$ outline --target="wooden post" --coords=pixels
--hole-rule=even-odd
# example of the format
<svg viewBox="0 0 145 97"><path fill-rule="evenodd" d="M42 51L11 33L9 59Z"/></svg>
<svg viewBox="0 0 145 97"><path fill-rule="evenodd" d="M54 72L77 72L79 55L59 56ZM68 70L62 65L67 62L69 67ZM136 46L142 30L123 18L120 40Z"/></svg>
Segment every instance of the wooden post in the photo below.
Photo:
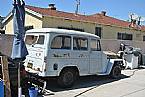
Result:
<svg viewBox="0 0 145 97"><path fill-rule="evenodd" d="M11 97L11 93L10 84L9 76L8 65L8 61L6 56L0 56L2 67L2 71L3 77L5 88L5 97ZM15 80L14 78L13 80Z"/></svg>

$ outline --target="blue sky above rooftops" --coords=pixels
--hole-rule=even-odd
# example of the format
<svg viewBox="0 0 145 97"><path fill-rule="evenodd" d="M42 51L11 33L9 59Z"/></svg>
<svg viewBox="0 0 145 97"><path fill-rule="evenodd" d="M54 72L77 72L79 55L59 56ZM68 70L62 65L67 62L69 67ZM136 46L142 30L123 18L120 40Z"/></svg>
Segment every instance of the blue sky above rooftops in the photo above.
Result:
<svg viewBox="0 0 145 97"><path fill-rule="evenodd" d="M102 11L106 11L108 16L109 16L124 20L129 20L129 16L128 18L129 13L135 13L140 16L144 16L145 18L145 0L80 0L81 2L80 1L79 13L82 14L88 15L92 14L99 13ZM76 0L24 0L27 5L37 6L40 7L44 7L44 8L48 7L48 4L52 3L56 4L57 10L59 10L67 12L75 12L76 6ZM0 0L0 16L5 16L10 12L13 7L12 5L13 1L14 0ZM145 24L145 22L144 22L141 24Z"/></svg>

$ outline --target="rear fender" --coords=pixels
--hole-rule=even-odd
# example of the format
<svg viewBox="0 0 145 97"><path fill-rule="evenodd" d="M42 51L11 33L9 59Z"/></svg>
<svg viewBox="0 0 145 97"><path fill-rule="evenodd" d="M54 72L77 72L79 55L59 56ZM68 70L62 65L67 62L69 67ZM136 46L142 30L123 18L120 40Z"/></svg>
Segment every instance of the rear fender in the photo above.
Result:
<svg viewBox="0 0 145 97"><path fill-rule="evenodd" d="M65 65L65 66L61 68L58 72L58 75L56 76L59 76L61 72L65 69L73 68L74 69L75 68L78 72L79 75L79 71L80 71L78 67L76 66L78 65Z"/></svg>

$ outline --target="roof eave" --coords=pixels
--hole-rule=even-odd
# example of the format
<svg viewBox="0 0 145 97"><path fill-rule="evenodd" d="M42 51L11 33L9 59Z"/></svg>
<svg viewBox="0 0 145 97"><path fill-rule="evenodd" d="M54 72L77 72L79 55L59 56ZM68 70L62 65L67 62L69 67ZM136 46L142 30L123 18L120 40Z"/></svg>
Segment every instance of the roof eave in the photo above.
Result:
<svg viewBox="0 0 145 97"><path fill-rule="evenodd" d="M28 8L25 8L25 11L30 13L40 18L44 17L43 16L43 15L37 12L33 11Z"/></svg>
<svg viewBox="0 0 145 97"><path fill-rule="evenodd" d="M36 16L40 18L44 17L43 16L42 14L38 13L27 8L25 8L25 11L31 13ZM9 18L13 15L12 10L5 18L2 22L4 25L6 23Z"/></svg>
<svg viewBox="0 0 145 97"><path fill-rule="evenodd" d="M2 22L2 24L5 24L8 19L13 15L12 10L5 18Z"/></svg>

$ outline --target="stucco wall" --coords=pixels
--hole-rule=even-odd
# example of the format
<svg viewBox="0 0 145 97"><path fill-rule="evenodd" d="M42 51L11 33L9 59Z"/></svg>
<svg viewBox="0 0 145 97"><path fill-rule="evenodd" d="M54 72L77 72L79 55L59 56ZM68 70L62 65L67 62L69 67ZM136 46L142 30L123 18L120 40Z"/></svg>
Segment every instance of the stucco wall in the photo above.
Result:
<svg viewBox="0 0 145 97"><path fill-rule="evenodd" d="M105 39L117 39L117 34L118 32L122 33L126 33L134 35L133 36L133 40L139 41L143 41L143 37L145 34L145 32L133 29L131 29L127 28L129 29L125 28L118 27L112 26L103 26L103 28L102 29L104 30L102 30L103 34L102 38Z"/></svg>
<svg viewBox="0 0 145 97"><path fill-rule="evenodd" d="M26 12L25 19L25 26L33 26L35 28L42 28L42 19L38 17L33 15L30 13ZM13 17L11 16L7 21L5 27L4 27L6 34L14 34L13 29Z"/></svg>
<svg viewBox="0 0 145 97"><path fill-rule="evenodd" d="M5 33L8 34L13 34L13 17L11 16L7 21L4 27Z"/></svg>
<svg viewBox="0 0 145 97"><path fill-rule="evenodd" d="M30 13L26 12L25 19L25 26L33 26L35 28L42 28L42 18L36 16Z"/></svg>
<svg viewBox="0 0 145 97"><path fill-rule="evenodd" d="M42 26L43 28L52 27L52 28L65 27L71 28L72 27L73 28L84 29L84 31L91 33L95 33L95 24L93 23L88 23L84 22L86 23L83 22L71 20L67 20L60 18L46 17L43 18L43 22Z"/></svg>
<svg viewBox="0 0 145 97"><path fill-rule="evenodd" d="M72 20L60 18L54 17L43 16L42 18L36 16L31 13L26 12L25 22L25 26L33 26L35 28L45 28L49 27L56 28L61 27L72 28L70 27L75 28L82 29L87 32L95 34L95 27L102 27L102 39L117 39L117 34L118 32L122 33L126 33L133 34L133 40L142 41L143 41L143 36L145 36L145 32L132 29L123 28L114 26L109 26L103 25L87 22L83 22ZM6 33L7 34L13 34L13 20L11 16L7 22L6 27L5 25Z"/></svg>

